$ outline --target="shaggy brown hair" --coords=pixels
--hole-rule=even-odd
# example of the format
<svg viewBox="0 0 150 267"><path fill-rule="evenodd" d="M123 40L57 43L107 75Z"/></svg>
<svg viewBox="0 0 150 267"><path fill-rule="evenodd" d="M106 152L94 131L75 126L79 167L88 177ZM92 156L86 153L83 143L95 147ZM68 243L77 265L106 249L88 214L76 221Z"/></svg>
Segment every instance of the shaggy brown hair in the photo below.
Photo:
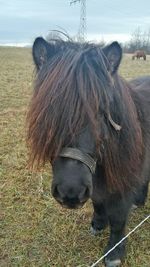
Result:
<svg viewBox="0 0 150 267"><path fill-rule="evenodd" d="M86 125L90 125L97 145L98 153L103 153L103 158L102 163L106 177L108 188L123 191L125 188L130 187L138 181L137 175L141 163L142 147L142 136L140 124L134 102L131 96L131 90L126 82L121 79L116 73L111 77L109 67L109 63L103 51L99 46L92 44L85 44L83 45L59 40L51 43L54 53L40 69L37 74L33 96L31 101L27 118L28 126L28 134L27 139L31 151L30 164L44 165L46 161L53 162L56 158L63 147L70 145L80 132ZM116 132L109 120L109 115L111 115L112 120L121 126L121 130ZM104 147L104 152L101 151L101 143Z"/></svg>

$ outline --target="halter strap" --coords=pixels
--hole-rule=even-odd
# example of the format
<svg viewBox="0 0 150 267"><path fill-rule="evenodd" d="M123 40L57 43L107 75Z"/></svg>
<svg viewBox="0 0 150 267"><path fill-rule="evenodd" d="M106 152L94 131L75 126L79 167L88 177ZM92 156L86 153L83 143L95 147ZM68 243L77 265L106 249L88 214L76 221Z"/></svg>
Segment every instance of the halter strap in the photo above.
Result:
<svg viewBox="0 0 150 267"><path fill-rule="evenodd" d="M59 156L73 159L77 160L85 164L90 170L93 175L95 173L96 165L96 161L89 155L76 148L68 147L64 147L66 148L63 148L59 155Z"/></svg>

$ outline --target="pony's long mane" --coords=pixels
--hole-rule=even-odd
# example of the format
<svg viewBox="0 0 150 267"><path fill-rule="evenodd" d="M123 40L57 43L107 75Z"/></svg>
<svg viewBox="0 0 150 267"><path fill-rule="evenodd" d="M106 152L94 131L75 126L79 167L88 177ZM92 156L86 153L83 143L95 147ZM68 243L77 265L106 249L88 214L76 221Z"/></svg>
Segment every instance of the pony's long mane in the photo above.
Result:
<svg viewBox="0 0 150 267"><path fill-rule="evenodd" d="M43 164L47 161L54 161L58 155L62 147L70 145L74 139L87 124L90 125L97 145L97 152L103 154L102 164L105 172L107 184L110 190L117 189L121 191L128 187L131 187L138 180L137 176L141 161L142 147L142 136L140 124L137 115L136 108L131 96L129 85L116 74L112 78L106 66L108 63L100 47L93 44L88 44L82 45L58 40L54 42L59 52L52 57L39 72L36 79L34 93L31 101L27 118L28 126L28 142L31 149L31 155L30 159L31 165L35 165ZM108 118L110 114L115 123L121 125L121 131L116 131L112 126ZM103 153L101 150L102 142L104 149Z"/></svg>

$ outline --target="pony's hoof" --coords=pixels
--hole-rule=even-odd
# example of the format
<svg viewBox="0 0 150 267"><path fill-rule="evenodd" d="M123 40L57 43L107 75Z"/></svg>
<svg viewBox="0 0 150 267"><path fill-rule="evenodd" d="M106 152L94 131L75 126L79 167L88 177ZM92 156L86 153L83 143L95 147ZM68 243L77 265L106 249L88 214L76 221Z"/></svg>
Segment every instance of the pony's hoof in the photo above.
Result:
<svg viewBox="0 0 150 267"><path fill-rule="evenodd" d="M91 234L95 236L101 234L102 230L100 230L96 229L91 226L90 230Z"/></svg>
<svg viewBox="0 0 150 267"><path fill-rule="evenodd" d="M110 260L106 258L105 259L105 266L108 267L119 267L121 264L121 260L119 259L114 260Z"/></svg>
<svg viewBox="0 0 150 267"><path fill-rule="evenodd" d="M132 204L131 210L134 210L138 208L139 207L135 204Z"/></svg>

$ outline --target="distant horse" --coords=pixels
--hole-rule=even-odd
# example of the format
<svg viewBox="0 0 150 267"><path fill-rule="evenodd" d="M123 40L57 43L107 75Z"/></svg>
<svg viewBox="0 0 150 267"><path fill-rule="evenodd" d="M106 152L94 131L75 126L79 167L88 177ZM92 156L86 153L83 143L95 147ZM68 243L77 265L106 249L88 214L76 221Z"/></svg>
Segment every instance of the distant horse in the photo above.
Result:
<svg viewBox="0 0 150 267"><path fill-rule="evenodd" d="M73 209L81 207L91 197L94 210L92 221L92 232L100 231L108 225L110 226L110 236L106 251L113 247L125 234L127 219L132 203L144 204L146 196L150 174L150 76L137 81L127 82L120 77L117 72L122 56L122 50L119 44L115 42L108 46L102 48L94 44L83 44L66 41L56 40L49 43L40 37L35 40L33 47L33 57L37 70L37 79L27 118L28 126L28 143L31 149L30 163L35 166L44 165L46 161L51 162L53 172L52 195L62 206ZM119 266L125 254L125 242L123 242L105 258L105 266L110 267Z"/></svg>
<svg viewBox="0 0 150 267"><path fill-rule="evenodd" d="M135 51L132 57L132 59L133 61L136 57L137 59L144 58L142 59L146 60L146 52L142 50L139 50Z"/></svg>

